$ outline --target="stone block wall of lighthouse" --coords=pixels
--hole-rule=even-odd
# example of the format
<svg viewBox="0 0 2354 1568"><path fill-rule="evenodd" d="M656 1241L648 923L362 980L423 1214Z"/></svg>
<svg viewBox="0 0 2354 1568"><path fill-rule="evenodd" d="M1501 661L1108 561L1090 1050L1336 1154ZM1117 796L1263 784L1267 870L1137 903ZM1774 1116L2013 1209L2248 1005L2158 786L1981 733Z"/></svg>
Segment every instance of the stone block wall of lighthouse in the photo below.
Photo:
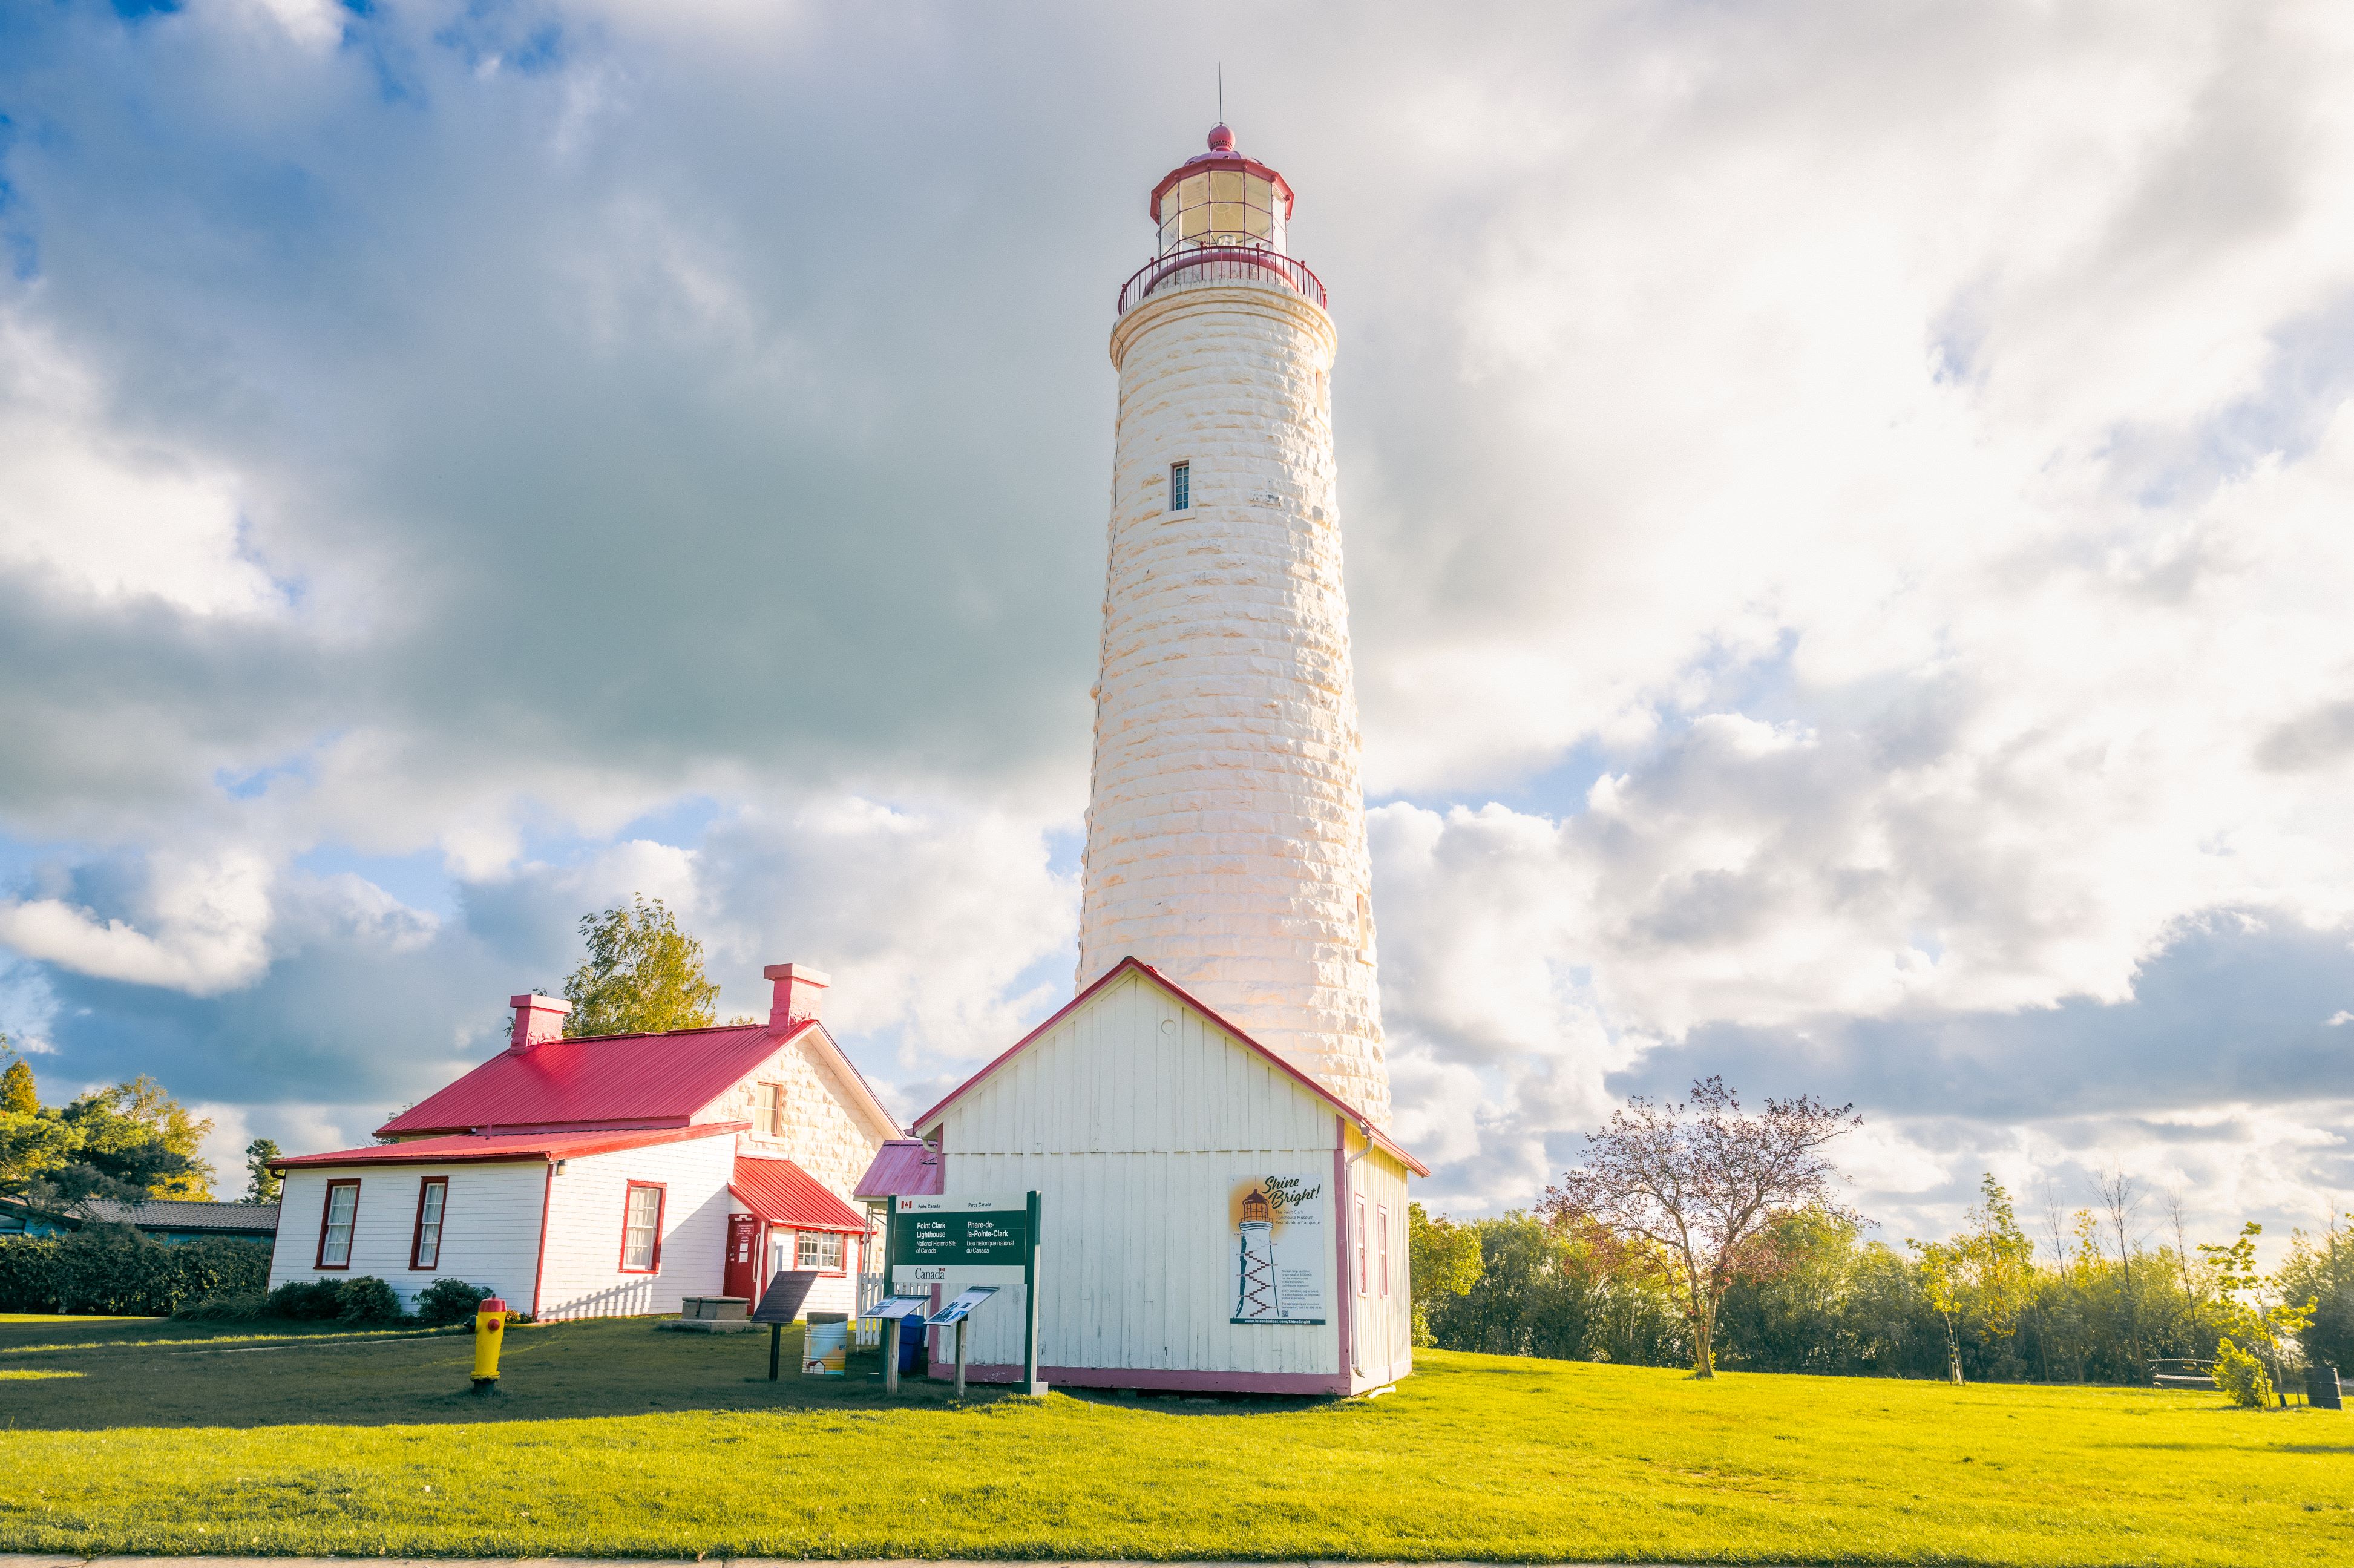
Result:
<svg viewBox="0 0 2354 1568"><path fill-rule="evenodd" d="M1119 322L1110 344L1120 388L1078 982L1082 987L1133 952L1386 1128L1391 1114L1375 981L1370 877L1329 402L1335 335L1325 311L1281 286L1219 282L1174 287L1150 295ZM1187 464L1192 503L1170 510L1170 467Z"/></svg>

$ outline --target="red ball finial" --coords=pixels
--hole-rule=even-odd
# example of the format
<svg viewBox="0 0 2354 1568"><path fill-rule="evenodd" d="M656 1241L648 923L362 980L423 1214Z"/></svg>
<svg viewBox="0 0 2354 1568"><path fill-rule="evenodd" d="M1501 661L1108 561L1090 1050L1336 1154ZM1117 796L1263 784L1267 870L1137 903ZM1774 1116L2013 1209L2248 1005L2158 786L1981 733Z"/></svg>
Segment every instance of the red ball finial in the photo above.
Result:
<svg viewBox="0 0 2354 1568"><path fill-rule="evenodd" d="M1233 152L1235 143L1233 132L1223 123L1219 123L1209 132L1207 143L1212 153L1225 154Z"/></svg>

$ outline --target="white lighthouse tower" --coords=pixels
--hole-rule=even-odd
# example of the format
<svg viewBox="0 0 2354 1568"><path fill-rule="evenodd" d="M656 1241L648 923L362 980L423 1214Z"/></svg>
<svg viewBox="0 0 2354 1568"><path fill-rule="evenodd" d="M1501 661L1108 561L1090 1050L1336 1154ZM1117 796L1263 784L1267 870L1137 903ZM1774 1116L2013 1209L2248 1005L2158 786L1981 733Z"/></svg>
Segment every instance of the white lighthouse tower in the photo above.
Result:
<svg viewBox="0 0 2354 1568"><path fill-rule="evenodd" d="M1203 153L1165 175L1151 191L1158 251L1122 290L1109 350L1120 380L1078 976L1082 989L1129 954L1150 963L1385 1128L1391 1107L1378 1007L1369 867L1330 408L1336 337L1321 283L1284 245L1294 194L1278 171L1241 154L1223 124Z"/></svg>

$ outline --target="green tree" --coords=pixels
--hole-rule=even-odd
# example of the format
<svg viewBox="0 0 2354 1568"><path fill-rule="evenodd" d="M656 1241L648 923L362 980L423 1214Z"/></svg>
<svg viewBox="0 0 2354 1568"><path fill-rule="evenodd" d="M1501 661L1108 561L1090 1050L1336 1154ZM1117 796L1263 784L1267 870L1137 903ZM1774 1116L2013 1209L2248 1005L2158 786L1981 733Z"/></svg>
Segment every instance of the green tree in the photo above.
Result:
<svg viewBox="0 0 2354 1568"><path fill-rule="evenodd" d="M69 1157L42 1178L42 1198L72 1208L97 1198L133 1202L149 1197L208 1201L213 1167L197 1156L202 1139L213 1128L209 1119L196 1119L154 1079L143 1075L130 1081L79 1097L60 1111L42 1113L66 1127L75 1141Z"/></svg>
<svg viewBox="0 0 2354 1568"><path fill-rule="evenodd" d="M1428 1322L1429 1307L1441 1296L1463 1297L1479 1281L1483 1266L1480 1237L1475 1227L1459 1225L1443 1217L1432 1221L1419 1202L1408 1203L1408 1228L1413 1343L1418 1346L1436 1345Z"/></svg>
<svg viewBox="0 0 2354 1568"><path fill-rule="evenodd" d="M2260 1224L2248 1221L2235 1242L2227 1245L2201 1245L2199 1249L2211 1264L2227 1332L2217 1348L2219 1364L2226 1359L2226 1349L2254 1355L2266 1363L2276 1383L2290 1348L2313 1320L2318 1303L2309 1295L2300 1306L2286 1293L2285 1270L2274 1276L2262 1275L2255 1260L2255 1240L2263 1232Z"/></svg>
<svg viewBox="0 0 2354 1568"><path fill-rule="evenodd" d="M256 1137L247 1147L245 1162L249 1180L248 1191L240 1202L254 1204L274 1203L281 1200L281 1179L270 1170L270 1162L279 1158L281 1151L272 1139Z"/></svg>
<svg viewBox="0 0 2354 1568"><path fill-rule="evenodd" d="M2290 1299L2311 1299L2316 1307L2313 1321L2299 1338L2308 1361L2354 1370L2354 1238L2348 1235L2340 1216L2333 1213L2318 1238L2294 1231L2289 1253L2277 1275L2284 1296Z"/></svg>
<svg viewBox="0 0 2354 1568"><path fill-rule="evenodd" d="M2262 1409L2271 1405L2274 1389L2262 1360L2238 1347L2229 1335L2219 1340L2213 1374L2219 1388L2236 1404L2247 1408Z"/></svg>
<svg viewBox="0 0 2354 1568"><path fill-rule="evenodd" d="M579 927L588 948L586 960L567 979L564 994L574 1005L564 1028L567 1037L658 1032L706 1026L713 1022L719 988L704 971L702 943L680 931L673 916L662 901L633 894L631 904L582 917Z"/></svg>
<svg viewBox="0 0 2354 1568"><path fill-rule="evenodd" d="M80 1148L80 1133L63 1124L55 1115L0 1110L0 1195L17 1197L38 1194L46 1186L52 1175L65 1168Z"/></svg>
<svg viewBox="0 0 2354 1568"><path fill-rule="evenodd" d="M1944 1322L1946 1336L1948 1377L1957 1385L1965 1381L1961 1328L1966 1318L1982 1339L2008 1339L2015 1330L2019 1316L2034 1299L2037 1282L2033 1243L2018 1225L2014 1206L2006 1190L1988 1172L1981 1179L1981 1203L1967 1213L1971 1229L1942 1244L1907 1240L1917 1255L1918 1278L1925 1296Z"/></svg>
<svg viewBox="0 0 2354 1568"><path fill-rule="evenodd" d="M0 1114L36 1115L40 1109L35 1076L28 1064L14 1054L5 1034L0 1034L0 1052L8 1054L9 1061L5 1072L0 1072Z"/></svg>

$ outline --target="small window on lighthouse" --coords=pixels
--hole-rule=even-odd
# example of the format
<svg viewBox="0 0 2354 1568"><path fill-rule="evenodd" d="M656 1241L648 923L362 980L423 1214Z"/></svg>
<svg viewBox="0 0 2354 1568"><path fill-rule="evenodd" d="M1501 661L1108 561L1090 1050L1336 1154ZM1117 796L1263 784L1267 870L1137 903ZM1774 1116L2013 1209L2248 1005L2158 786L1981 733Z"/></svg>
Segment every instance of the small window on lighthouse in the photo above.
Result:
<svg viewBox="0 0 2354 1568"><path fill-rule="evenodd" d="M1170 466L1168 510L1174 512L1190 509L1190 462L1180 462Z"/></svg>

